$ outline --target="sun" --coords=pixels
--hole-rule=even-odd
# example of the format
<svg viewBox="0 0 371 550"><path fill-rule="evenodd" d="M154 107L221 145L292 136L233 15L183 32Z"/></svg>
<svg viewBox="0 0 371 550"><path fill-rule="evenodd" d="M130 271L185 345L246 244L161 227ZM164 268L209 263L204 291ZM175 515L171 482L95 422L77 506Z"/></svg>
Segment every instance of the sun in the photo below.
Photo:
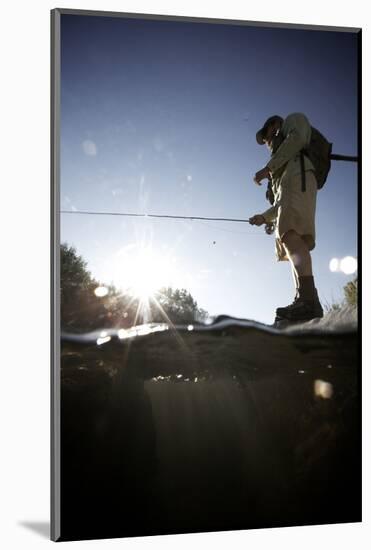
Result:
<svg viewBox="0 0 371 550"><path fill-rule="evenodd" d="M158 259L154 260L151 254L145 253L136 259L132 267L132 280L130 286L131 293L137 298L147 300L153 296L158 288L164 285L160 282L166 280L166 273L161 263Z"/></svg>
<svg viewBox="0 0 371 550"><path fill-rule="evenodd" d="M147 301L153 297L160 288L174 285L177 279L176 258L158 253L152 246L134 245L130 245L120 250L117 259L114 277L114 281L117 286L123 290L129 291L132 296L143 301Z"/></svg>

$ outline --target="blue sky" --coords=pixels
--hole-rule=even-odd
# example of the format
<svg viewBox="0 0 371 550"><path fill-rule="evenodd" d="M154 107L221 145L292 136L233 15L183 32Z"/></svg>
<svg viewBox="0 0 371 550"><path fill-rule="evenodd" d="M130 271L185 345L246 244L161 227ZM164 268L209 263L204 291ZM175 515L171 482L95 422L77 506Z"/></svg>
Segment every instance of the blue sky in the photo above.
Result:
<svg viewBox="0 0 371 550"><path fill-rule="evenodd" d="M256 145L255 134L269 115L300 111L334 143L334 152L352 155L357 154L357 35L352 33L267 28L220 24L157 21L72 15L62 15L61 148L61 208L65 210L89 210L215 217L247 218L266 209L265 187L257 187L252 180L254 173L268 161L268 149ZM93 275L102 282L125 287L146 271L156 285L171 284L187 288L201 306L212 315L223 313L272 323L275 308L290 303L294 294L289 262L277 262L274 253L274 238L266 236L263 229L240 223L165 220L61 214L61 240L73 245L86 260ZM342 286L353 277L329 271L329 262L333 257L357 256L357 172L355 164L334 162L328 181L317 197L317 244L312 256L316 284L322 301L330 303L342 298ZM147 249L147 264L139 250Z"/></svg>

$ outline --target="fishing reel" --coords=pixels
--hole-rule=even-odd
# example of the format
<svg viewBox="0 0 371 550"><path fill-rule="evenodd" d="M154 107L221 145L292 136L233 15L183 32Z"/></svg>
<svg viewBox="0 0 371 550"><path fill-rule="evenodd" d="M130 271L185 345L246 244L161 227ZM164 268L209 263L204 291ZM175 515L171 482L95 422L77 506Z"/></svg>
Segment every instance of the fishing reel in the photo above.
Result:
<svg viewBox="0 0 371 550"><path fill-rule="evenodd" d="M274 233L275 228L275 224L274 222L270 222L265 224L265 231L267 235L270 235Z"/></svg>

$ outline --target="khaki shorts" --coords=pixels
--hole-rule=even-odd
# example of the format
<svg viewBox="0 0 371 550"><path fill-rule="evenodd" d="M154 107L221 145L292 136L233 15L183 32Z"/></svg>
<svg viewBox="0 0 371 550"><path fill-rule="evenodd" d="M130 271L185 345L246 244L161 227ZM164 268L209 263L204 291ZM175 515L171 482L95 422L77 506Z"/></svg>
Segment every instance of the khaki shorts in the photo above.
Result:
<svg viewBox="0 0 371 550"><path fill-rule="evenodd" d="M289 230L293 230L301 236L308 246L309 250L315 249L315 219L317 188L317 182L313 171L306 171L305 175L306 183L306 190L304 193L301 188L302 184L301 174L288 178L283 174L279 187L278 194L279 207L276 222L275 237L275 250L277 261L289 261L283 244L282 239Z"/></svg>

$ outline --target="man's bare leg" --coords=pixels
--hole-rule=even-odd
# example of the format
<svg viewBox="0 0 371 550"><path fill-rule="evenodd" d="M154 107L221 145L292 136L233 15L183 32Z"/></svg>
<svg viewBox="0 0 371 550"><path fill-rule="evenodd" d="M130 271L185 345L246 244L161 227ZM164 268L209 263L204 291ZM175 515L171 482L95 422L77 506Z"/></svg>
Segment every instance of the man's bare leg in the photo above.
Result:
<svg viewBox="0 0 371 550"><path fill-rule="evenodd" d="M297 300L289 306L277 309L277 316L288 316L300 318L301 314L303 319L311 315L311 310L313 313L313 317L321 317L323 313L318 297L317 291L315 287L312 269L312 262L310 252L306 243L294 230L290 230L283 236L282 241L290 262L297 291Z"/></svg>
<svg viewBox="0 0 371 550"><path fill-rule="evenodd" d="M291 268L292 274L295 290L295 300L298 296L299 282L297 272L293 263L288 256ZM286 252L287 254L287 251Z"/></svg>
<svg viewBox="0 0 371 550"><path fill-rule="evenodd" d="M290 230L283 236L282 241L291 264L296 279L302 276L313 276L312 267L312 262L310 252L306 243L294 230Z"/></svg>

